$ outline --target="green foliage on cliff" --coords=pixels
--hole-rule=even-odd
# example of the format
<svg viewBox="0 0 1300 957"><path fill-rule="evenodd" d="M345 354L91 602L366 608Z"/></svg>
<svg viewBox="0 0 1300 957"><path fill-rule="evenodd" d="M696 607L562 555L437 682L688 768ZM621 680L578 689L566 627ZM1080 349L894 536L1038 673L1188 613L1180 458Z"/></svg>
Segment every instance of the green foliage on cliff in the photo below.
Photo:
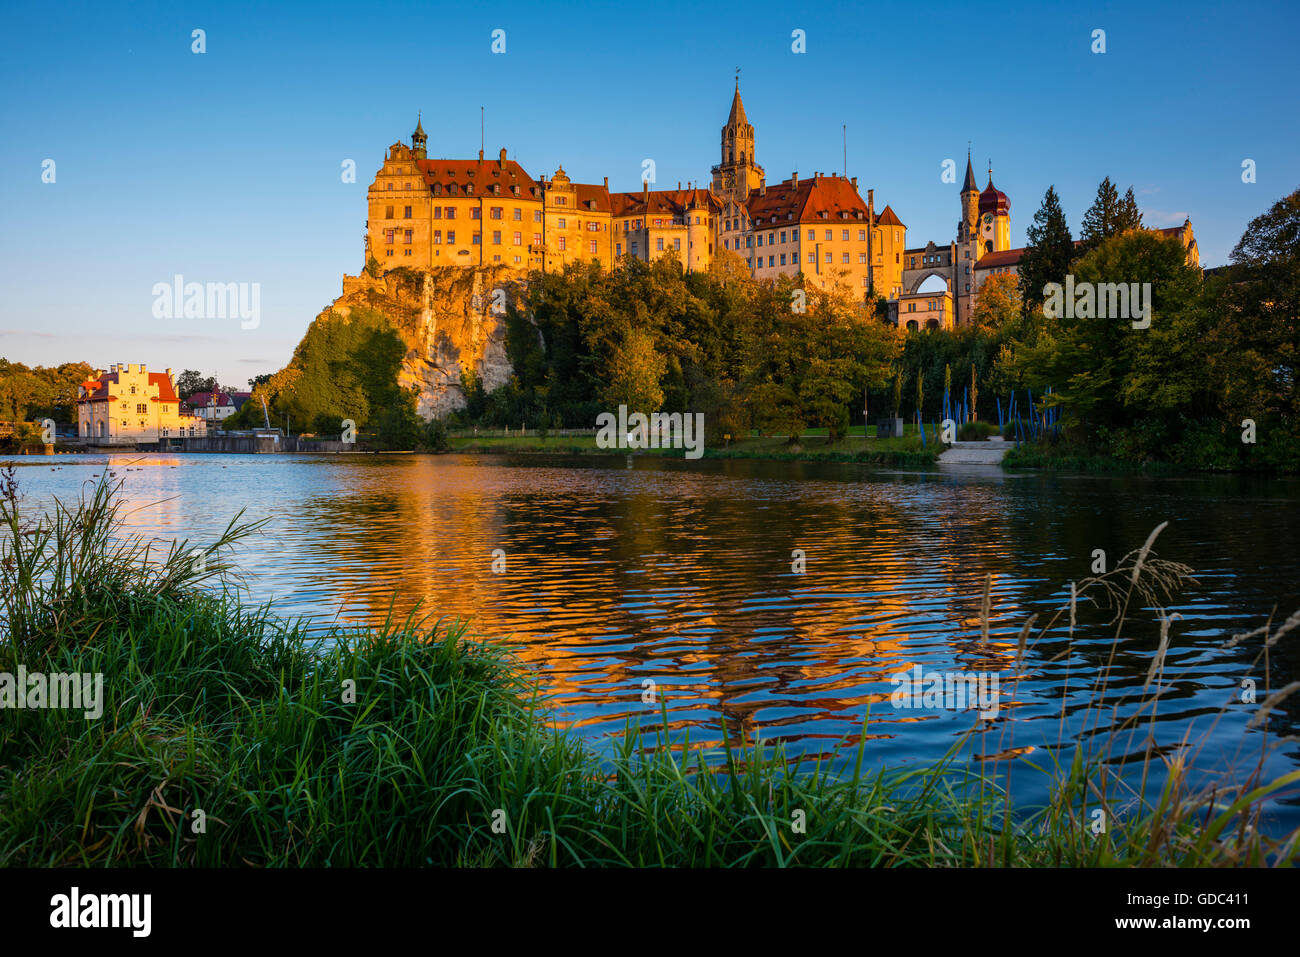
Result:
<svg viewBox="0 0 1300 957"><path fill-rule="evenodd" d="M380 448L412 448L418 443L422 428L415 411L416 393L398 386L398 376L407 346L388 317L374 309L354 308L346 316L332 311L312 322L288 365L259 388L241 412L227 421L227 428L246 428L263 424L262 398L266 399L272 426L288 426L290 430L332 434L341 432L344 420L351 419L366 442Z"/></svg>

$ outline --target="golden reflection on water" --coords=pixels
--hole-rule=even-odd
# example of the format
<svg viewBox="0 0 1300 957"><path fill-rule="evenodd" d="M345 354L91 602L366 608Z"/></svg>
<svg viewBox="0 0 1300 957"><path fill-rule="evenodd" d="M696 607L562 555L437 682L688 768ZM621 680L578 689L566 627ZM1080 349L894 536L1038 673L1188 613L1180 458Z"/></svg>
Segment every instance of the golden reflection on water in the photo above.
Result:
<svg viewBox="0 0 1300 957"><path fill-rule="evenodd" d="M975 711L908 711L890 706L891 676L918 666L931 671L997 673L1000 710L980 748L993 755L1034 745L1011 740L1010 715L1052 719L1059 714L1067 669L1071 695L1094 676L1103 659L1084 651L1057 661L1034 650L1018 665L1016 641L1023 618L1082 572L1094 545L1122 554L1169 513L1168 497L1152 506L1116 495L1122 483L1061 485L1060 480L874 471L862 467L713 461L686 468L681 463L517 460L466 456L421 457L116 456L63 458L21 471L25 490L68 497L108 463L121 479L131 526L163 538L211 539L241 507L247 520L270 520L236 557L257 600L273 599L285 615L310 615L321 630L332 622L375 623L416 610L469 620L472 634L509 641L543 686L556 720L597 742L633 723L653 732L666 704L671 742L716 746L731 741L782 738L794 753L819 754L833 742L870 741L875 757L887 763L937 756L976 723ZM1181 700L1162 706L1161 720L1175 724L1232 681L1207 666ZM1207 636L1221 633L1222 604L1211 594L1180 606L1189 632L1199 623ZM1206 537L1214 549L1234 541L1254 555L1251 528L1280 521L1271 507L1254 524L1241 518ZM986 574L992 576L992 620L989 644L980 644L980 602ZM790 569L795 548L807 555L804 575ZM1141 680L1145 658L1116 672ZM656 703L641 700L647 678L656 684ZM505 552L505 572L492 571L495 549Z"/></svg>

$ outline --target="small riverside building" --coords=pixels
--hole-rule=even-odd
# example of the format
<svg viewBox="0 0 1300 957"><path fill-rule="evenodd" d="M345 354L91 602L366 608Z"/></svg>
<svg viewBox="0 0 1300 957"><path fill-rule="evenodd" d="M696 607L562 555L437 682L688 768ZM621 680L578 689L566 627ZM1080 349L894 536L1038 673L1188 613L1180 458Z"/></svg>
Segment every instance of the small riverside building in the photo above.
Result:
<svg viewBox="0 0 1300 957"><path fill-rule="evenodd" d="M206 422L183 408L176 391L171 368L161 372L149 372L144 364L118 364L79 385L77 404L78 435L82 440L95 445L130 445L139 442L154 442L170 436L206 436Z"/></svg>

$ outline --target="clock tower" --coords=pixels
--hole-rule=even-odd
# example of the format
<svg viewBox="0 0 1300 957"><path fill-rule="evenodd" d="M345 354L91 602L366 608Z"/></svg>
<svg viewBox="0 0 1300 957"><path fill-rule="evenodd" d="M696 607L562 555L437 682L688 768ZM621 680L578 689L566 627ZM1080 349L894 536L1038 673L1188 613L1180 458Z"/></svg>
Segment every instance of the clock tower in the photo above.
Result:
<svg viewBox="0 0 1300 957"><path fill-rule="evenodd" d="M765 181L764 171L755 161L754 127L748 123L736 79L736 87L727 122L721 132L721 162L712 169L712 191L724 202L731 201L743 206L751 191L761 188Z"/></svg>

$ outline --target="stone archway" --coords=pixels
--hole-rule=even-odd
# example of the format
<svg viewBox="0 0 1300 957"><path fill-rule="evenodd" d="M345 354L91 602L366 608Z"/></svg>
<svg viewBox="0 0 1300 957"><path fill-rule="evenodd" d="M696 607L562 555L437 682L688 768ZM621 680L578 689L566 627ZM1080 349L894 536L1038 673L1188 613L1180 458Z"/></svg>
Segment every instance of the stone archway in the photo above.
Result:
<svg viewBox="0 0 1300 957"><path fill-rule="evenodd" d="M915 293L924 282L933 277L943 281L948 292L952 293L952 284L951 267L946 265L936 265L923 268L919 268L915 270L905 270L903 279L905 292L909 294Z"/></svg>

